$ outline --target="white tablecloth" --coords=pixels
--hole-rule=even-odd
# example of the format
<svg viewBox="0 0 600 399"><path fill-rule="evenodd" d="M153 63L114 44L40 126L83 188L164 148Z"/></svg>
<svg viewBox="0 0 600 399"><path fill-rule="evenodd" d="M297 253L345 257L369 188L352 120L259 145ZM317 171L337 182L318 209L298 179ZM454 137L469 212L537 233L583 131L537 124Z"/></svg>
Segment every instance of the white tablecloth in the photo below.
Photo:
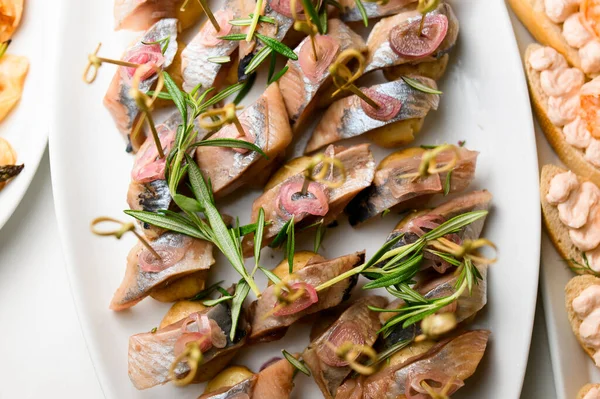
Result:
<svg viewBox="0 0 600 399"><path fill-rule="evenodd" d="M48 157L46 153L32 184L23 201L0 233L0 398L32 398L49 397L97 399L103 396L84 342L70 292L59 241L53 203ZM522 399L538 398L555 399L555 394L547 338L541 304L539 299L528 369Z"/></svg>

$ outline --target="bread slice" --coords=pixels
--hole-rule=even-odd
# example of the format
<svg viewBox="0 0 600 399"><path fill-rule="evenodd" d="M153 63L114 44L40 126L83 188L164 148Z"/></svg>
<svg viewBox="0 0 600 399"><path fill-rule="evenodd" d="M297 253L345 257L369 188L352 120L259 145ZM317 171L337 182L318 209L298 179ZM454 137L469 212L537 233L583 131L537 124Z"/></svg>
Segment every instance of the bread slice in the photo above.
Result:
<svg viewBox="0 0 600 399"><path fill-rule="evenodd" d="M554 48L566 58L569 64L581 69L581 62L578 49L570 46L566 41L562 33L562 24L558 24L549 19L545 12L544 0L507 0L516 15L538 42Z"/></svg>
<svg viewBox="0 0 600 399"><path fill-rule="evenodd" d="M565 288L565 298L567 313L573 332L581 346L592 359L595 353L595 349L587 346L580 337L579 330L582 320L577 315L573 309L572 302L577 297L587 288L593 285L600 285L600 278L589 275L585 275L581 276L576 276L569 281Z"/></svg>
<svg viewBox="0 0 600 399"><path fill-rule="evenodd" d="M576 399L583 399L588 392L594 387L600 389L600 384L586 384L585 386L581 388L577 395Z"/></svg>
<svg viewBox="0 0 600 399"><path fill-rule="evenodd" d="M540 180L540 193L543 217L544 223L547 231L553 243L560 255L567 263L570 268L577 274L593 274L594 272L588 267L586 267L586 262L583 256L583 252L576 247L572 242L569 235L569 229L560 221L557 207L549 203L546 198L549 191L550 183L554 176L568 171L554 165L545 165L542 169ZM588 180L578 175L580 183Z"/></svg>
<svg viewBox="0 0 600 399"><path fill-rule="evenodd" d="M532 105L541 127L546 137L563 163L569 167L573 172L591 181L600 186L600 170L585 160L583 151L574 147L567 143L562 128L555 126L549 119L547 112L548 97L542 89L540 79L540 73L532 68L528 61L530 53L542 47L537 44L532 44L527 48L525 56L525 63L526 73Z"/></svg>

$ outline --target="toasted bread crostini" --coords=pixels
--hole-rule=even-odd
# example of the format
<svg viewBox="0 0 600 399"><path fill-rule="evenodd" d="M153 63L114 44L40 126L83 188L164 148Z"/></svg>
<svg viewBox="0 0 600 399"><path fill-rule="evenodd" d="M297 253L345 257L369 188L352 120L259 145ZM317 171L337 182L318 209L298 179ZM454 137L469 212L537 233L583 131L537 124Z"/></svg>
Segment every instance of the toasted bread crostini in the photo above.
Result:
<svg viewBox="0 0 600 399"><path fill-rule="evenodd" d="M543 218L550 237L563 259L567 260L571 269L578 274L598 274L600 270L600 248L597 241L600 241L600 189L590 181L554 165L545 165L542 170L540 181L540 189Z"/></svg>
<svg viewBox="0 0 600 399"><path fill-rule="evenodd" d="M600 398L600 384L587 384L581 388L577 395L576 399L595 399Z"/></svg>
<svg viewBox="0 0 600 399"><path fill-rule="evenodd" d="M597 366L600 365L600 334L598 334L600 322L600 278L589 275L575 277L569 281L565 288L565 298L568 317L574 334L580 344L586 353L593 359Z"/></svg>
<svg viewBox="0 0 600 399"><path fill-rule="evenodd" d="M566 62L563 57L550 47L543 47L533 43L528 48L525 55L526 72L533 108L540 124L548 140L563 163L576 173L600 185L600 131L596 128L597 122L592 114L597 107L593 102L595 86L600 85L600 77L585 84L582 72L575 68L568 68Z"/></svg>
<svg viewBox="0 0 600 399"><path fill-rule="evenodd" d="M600 40L598 34L600 30L596 25L600 26L600 18L594 14L593 9L598 0L508 0L514 12L535 38L542 44L553 47L565 57L570 64L582 70L590 77L594 77L600 75Z"/></svg>

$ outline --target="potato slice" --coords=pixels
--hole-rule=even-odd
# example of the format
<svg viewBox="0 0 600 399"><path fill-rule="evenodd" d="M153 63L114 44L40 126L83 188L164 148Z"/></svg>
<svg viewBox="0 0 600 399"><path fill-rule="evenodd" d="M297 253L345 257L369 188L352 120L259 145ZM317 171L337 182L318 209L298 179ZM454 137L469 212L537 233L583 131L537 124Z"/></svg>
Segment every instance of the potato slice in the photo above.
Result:
<svg viewBox="0 0 600 399"><path fill-rule="evenodd" d="M415 137L420 131L425 120L421 118L419 119L408 119L389 124L373 130L367 133L367 136L378 145L385 148L394 148L408 144L414 141Z"/></svg>
<svg viewBox="0 0 600 399"><path fill-rule="evenodd" d="M191 298L192 297L205 288L205 285L208 274L208 270L200 270L200 271L192 273L153 290L150 295L154 299L161 302L174 302L179 300Z"/></svg>
<svg viewBox="0 0 600 399"><path fill-rule="evenodd" d="M29 67L29 62L27 58L22 56L8 55L6 54L0 58L0 121L4 120L20 99L23 91L25 80Z"/></svg>
<svg viewBox="0 0 600 399"><path fill-rule="evenodd" d="M290 177L295 175L307 169L310 164L312 160L312 157L307 156L303 156L291 160L280 168L271 178L267 183L264 189L264 193Z"/></svg>
<svg viewBox="0 0 600 399"><path fill-rule="evenodd" d="M208 382L205 389L204 394L216 391L222 388L231 387L253 376L255 374L247 368L243 366L231 366L223 370Z"/></svg>
<svg viewBox="0 0 600 399"><path fill-rule="evenodd" d="M159 326L159 330L167 326L175 323L183 319L187 318L190 314L202 311L207 308L199 301L187 301L183 300L175 303L168 311L163 318Z"/></svg>
<svg viewBox="0 0 600 399"><path fill-rule="evenodd" d="M0 42L5 42L11 39L13 34L19 25L21 20L24 4L24 0L0 0Z"/></svg>
<svg viewBox="0 0 600 399"><path fill-rule="evenodd" d="M308 263L321 262L326 259L321 256L313 252L307 251L299 251L294 254L293 263L293 272L296 272L307 266ZM272 271L275 275L281 279L283 279L289 275L289 265L287 260L283 260L282 262L275 267ZM271 281L269 281L269 285L273 285Z"/></svg>

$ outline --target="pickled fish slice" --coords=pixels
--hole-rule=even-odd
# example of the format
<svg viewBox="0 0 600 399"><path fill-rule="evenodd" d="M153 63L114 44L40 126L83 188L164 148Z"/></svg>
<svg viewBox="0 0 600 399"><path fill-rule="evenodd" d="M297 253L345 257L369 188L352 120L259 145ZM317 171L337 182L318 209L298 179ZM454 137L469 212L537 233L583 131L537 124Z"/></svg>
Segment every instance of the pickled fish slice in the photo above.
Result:
<svg viewBox="0 0 600 399"><path fill-rule="evenodd" d="M254 103L243 110L238 117L242 125L247 132L246 138L252 137L253 143L262 149L269 159L266 159L254 151L239 151L235 149L219 147L199 147L196 151L195 158L206 179L210 179L215 197L219 198L231 193L240 187L250 182L276 159L278 155L282 154L292 139L292 135L286 110L277 83L273 83L267 89ZM238 131L234 125L227 125L211 137L212 139L237 137Z"/></svg>
<svg viewBox="0 0 600 399"><path fill-rule="evenodd" d="M202 240L196 239L176 233L166 232L150 244L162 259L156 259L152 253L141 243L137 243L128 254L127 261L127 266L125 275L121 285L115 293L111 302L110 308L117 311L123 310L133 306L150 294L153 289L161 288L164 284L198 271L209 269L214 262L212 244Z"/></svg>
<svg viewBox="0 0 600 399"><path fill-rule="evenodd" d="M367 16L369 19L383 17L390 15L394 15L402 11L407 8L415 5L418 0L390 0L384 5L380 5L379 2L373 1L363 1L363 5ZM339 2L342 7L340 14L340 19L348 22L359 21L363 21L363 16L359 9L355 0L341 0Z"/></svg>
<svg viewBox="0 0 600 399"><path fill-rule="evenodd" d="M276 288L273 284L265 290L260 298L252 303L251 308L252 319L251 323L252 331L249 340L253 342L266 342L279 339L285 335L287 328L304 316L318 312L336 306L348 298L352 289L356 285L357 277L353 276L319 292L317 302L298 312L286 315L275 316L273 309L279 304L275 292ZM288 282L292 284L298 282L308 284L314 288L327 281L346 272L364 262L364 251L321 262L314 263L294 273L293 278Z"/></svg>
<svg viewBox="0 0 600 399"><path fill-rule="evenodd" d="M311 343L301 356L309 368L313 377L321 390L325 398L332 399L335 395L338 388L353 370L345 362L337 356L328 345L339 346L348 341L359 345L372 346L377 339L381 324L378 313L370 310L368 306L383 308L387 303L387 299L380 296L370 296L358 300L344 312L332 326Z"/></svg>
<svg viewBox="0 0 600 399"><path fill-rule="evenodd" d="M154 25L131 47L125 53L122 59L129 62L141 64L149 64L157 66L161 72L172 64L178 50L177 36L178 32L178 21L174 19L163 19ZM137 151L146 138L141 130L135 138L130 137L134 126L141 114L135 100L129 95L133 76L135 72L135 68L119 67L104 98L104 104L111 114L119 130L128 144L127 151ZM140 91L146 92L152 88L158 78L158 74L152 74L141 81L139 87ZM168 45L163 54L161 44L149 44L168 39Z"/></svg>
<svg viewBox="0 0 600 399"><path fill-rule="evenodd" d="M189 320L185 319L153 332L142 333L131 336L129 340L128 365L128 371L129 377L135 387L141 390L164 384L169 381L169 370L176 357L175 352L176 343L183 334L182 325ZM223 302L197 313L200 317L205 316L221 330L226 340L224 347L220 348L213 346L202 353L202 360L193 382L200 382L209 380L226 366L241 347L245 344L248 327L244 311L240 316L234 342L229 338L232 326L231 319L231 310L228 303ZM188 363L181 363L175 368L175 373L178 378L183 378L189 371Z"/></svg>
<svg viewBox="0 0 600 399"><path fill-rule="evenodd" d="M180 10L185 0L115 0L114 8L115 30L124 29L138 31L147 29L162 19L169 18L177 18L182 25L182 29L186 29L197 21L203 12L202 9L197 1L189 1L184 11Z"/></svg>
<svg viewBox="0 0 600 399"><path fill-rule="evenodd" d="M437 47L427 50L421 49L423 55L405 55L394 46L411 46L407 41L403 41L402 36L394 36L398 29L413 24L417 30L422 17L418 11L414 10L406 11L383 19L374 26L367 40L367 44L369 51L365 73L375 70L408 63L414 64L426 61L432 61L442 56L451 50L455 44L458 36L459 23L450 5L444 2L439 5L437 9L427 14L427 18L433 21L439 21L444 24L440 33L445 33L444 37L430 43L432 45L437 44L439 40L443 39Z"/></svg>
<svg viewBox="0 0 600 399"><path fill-rule="evenodd" d="M305 38L294 51L299 57L298 61L289 60L286 64L289 68L279 81L280 89L283 96L293 129L298 132L306 118L310 118L318 99L317 98L321 88L329 86L330 80L329 67L336 58L339 53L347 49L355 49L361 52L365 52L367 48L363 39L338 19L330 19L328 23L328 31L326 36L316 35L315 40L318 48L317 52L320 58L315 62L309 37Z"/></svg>
<svg viewBox="0 0 600 399"><path fill-rule="evenodd" d="M385 158L378 167L372 185L354 198L345 210L349 217L349 221L353 225L363 222L389 209L400 212L416 198L423 198L422 204L427 202L426 196L444 193L447 188L449 193L459 192L467 188L474 179L478 152L469 150L465 148L457 147L458 159L456 165L453 169L448 180L448 172L422 177L413 178L404 176L418 171L425 150L421 148L412 148L394 153ZM441 168L455 156L451 149L441 152L436 159Z"/></svg>
<svg viewBox="0 0 600 399"><path fill-rule="evenodd" d="M380 105L380 109L376 110L357 96L353 95L334 102L326 111L314 131L306 149L307 154L327 145L345 139L358 136L368 132L396 122L425 118L431 109L437 110L439 102L439 95L422 92L411 87L403 81L399 80L373 86L368 89L362 89ZM422 77L414 77L420 82L432 88L437 88L435 81Z"/></svg>
<svg viewBox="0 0 600 399"><path fill-rule="evenodd" d="M183 89L188 92L192 91L199 83L203 90L216 86L220 86L220 71L227 72L223 64L212 61L214 57L231 56L238 47L240 42L236 40L222 40L217 37L240 33L240 27L230 25L228 21L242 17L239 0L227 0L221 9L213 13L221 29L218 33L209 20L204 22L199 31L189 43L182 53L182 61Z"/></svg>

